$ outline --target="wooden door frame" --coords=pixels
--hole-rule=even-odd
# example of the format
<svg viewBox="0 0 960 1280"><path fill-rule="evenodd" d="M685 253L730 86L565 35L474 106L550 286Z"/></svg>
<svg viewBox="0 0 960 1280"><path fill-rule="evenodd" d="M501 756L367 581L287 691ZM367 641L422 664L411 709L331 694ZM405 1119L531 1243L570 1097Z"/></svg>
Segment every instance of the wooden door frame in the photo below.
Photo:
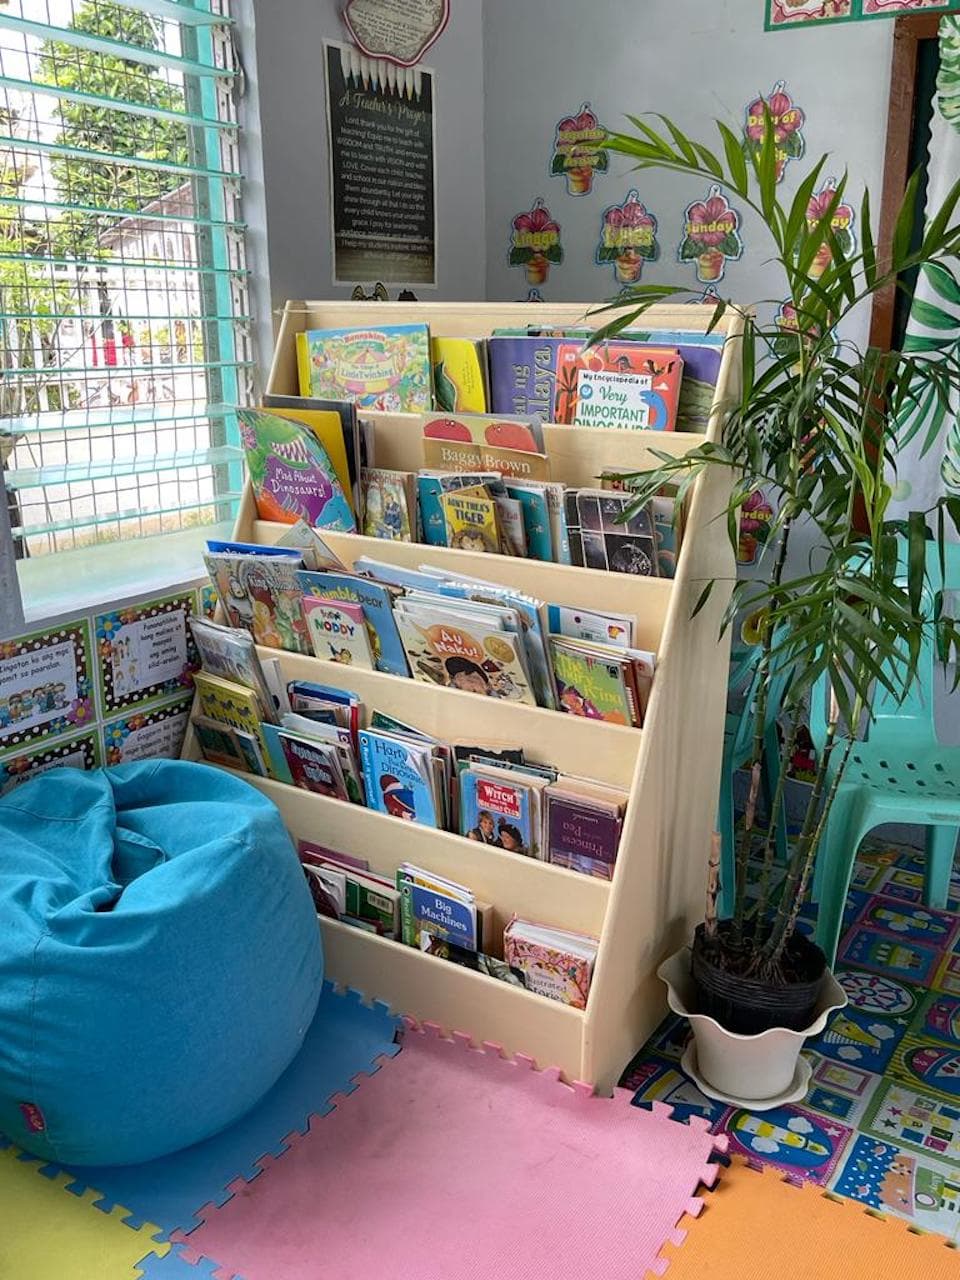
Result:
<svg viewBox="0 0 960 1280"><path fill-rule="evenodd" d="M940 14L918 14L898 18L895 22L883 175L877 237L878 268L883 271L889 266L890 252L897 213L910 175L908 169L914 122L916 86L918 72L919 42L938 36ZM894 331L896 284L892 282L873 296L869 344L884 350L890 350Z"/></svg>

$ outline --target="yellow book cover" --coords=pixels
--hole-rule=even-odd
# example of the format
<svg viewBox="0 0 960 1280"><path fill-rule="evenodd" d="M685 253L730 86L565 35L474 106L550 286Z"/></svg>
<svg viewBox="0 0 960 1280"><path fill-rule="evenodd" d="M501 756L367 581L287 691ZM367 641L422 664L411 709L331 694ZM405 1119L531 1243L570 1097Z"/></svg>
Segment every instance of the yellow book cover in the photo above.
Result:
<svg viewBox="0 0 960 1280"><path fill-rule="evenodd" d="M487 384L483 341L476 339L457 337L431 337L431 357L433 366L435 395L439 409L450 412L486 412L488 407Z"/></svg>
<svg viewBox="0 0 960 1280"><path fill-rule="evenodd" d="M441 494L440 501L446 523L447 545L452 548L496 553L500 551L500 536L495 502L482 485Z"/></svg>
<svg viewBox="0 0 960 1280"><path fill-rule="evenodd" d="M352 487L343 435L343 425L340 415L335 411L296 408L292 409L264 407L259 412L286 419L309 427L327 453L351 512L355 516Z"/></svg>
<svg viewBox="0 0 960 1280"><path fill-rule="evenodd" d="M296 333L296 347L299 389L299 394L304 397L309 397L313 396L309 343L306 331Z"/></svg>
<svg viewBox="0 0 960 1280"><path fill-rule="evenodd" d="M263 711L256 691L205 671L199 671L193 677L200 711L203 716L222 724L254 734L259 742L264 759L269 760L269 754L261 727Z"/></svg>

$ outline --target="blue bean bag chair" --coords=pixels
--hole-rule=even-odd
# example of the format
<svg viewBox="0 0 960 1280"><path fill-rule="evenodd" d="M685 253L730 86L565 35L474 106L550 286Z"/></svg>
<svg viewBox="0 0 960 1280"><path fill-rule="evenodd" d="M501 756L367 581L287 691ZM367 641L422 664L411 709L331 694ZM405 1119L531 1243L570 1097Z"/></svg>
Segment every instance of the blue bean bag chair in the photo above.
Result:
<svg viewBox="0 0 960 1280"><path fill-rule="evenodd" d="M293 846L275 806L250 785L208 766L172 760L154 760L90 772L62 768L41 774L0 798L0 1130L33 1154L65 1164L124 1164L149 1160L199 1141L229 1125L257 1102L294 1058L315 1012L322 984L322 952L315 910Z"/></svg>

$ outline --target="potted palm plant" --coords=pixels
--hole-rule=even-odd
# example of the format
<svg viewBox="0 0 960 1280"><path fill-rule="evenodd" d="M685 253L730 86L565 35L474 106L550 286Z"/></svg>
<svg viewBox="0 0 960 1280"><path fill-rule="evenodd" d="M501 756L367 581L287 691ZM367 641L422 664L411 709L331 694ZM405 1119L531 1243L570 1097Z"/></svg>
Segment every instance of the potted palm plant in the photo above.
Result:
<svg viewBox="0 0 960 1280"><path fill-rule="evenodd" d="M900 449L921 430L933 446L960 385L960 347L906 342L899 352L859 347L848 334L879 290L903 287L904 274L920 269L960 294L955 272L960 230L955 218L960 181L922 228L914 225L920 173L909 182L890 245L874 243L868 192L863 195L854 236L845 180L825 181L826 156L810 167L790 197L778 188L774 129L766 106L763 137L745 142L720 122L716 150L688 136L667 118L631 119L635 133L609 133L603 146L633 159L637 168L665 170L708 182L759 219L784 282L776 300L741 309L738 394L721 405L722 436L678 457L654 450L657 466L626 478L638 508L663 491L676 493L676 517L694 480L716 467L731 479L725 531L736 548L739 517L762 488L775 511L754 577L736 583L705 581L694 613L715 590L729 593L723 627L750 612L759 635L752 699L753 741L745 817L735 851L731 915L718 920L719 858L711 855L706 915L689 948L663 967L674 1007L693 1016L700 1077L712 1091L754 1103L803 1088L797 1069L803 1037L820 1029L830 1008L845 1001L820 951L797 927L833 801L858 732L868 725L879 695L902 700L915 675L924 627L937 626L948 651L956 649L956 632L938 597L932 613L923 603L926 540L944 541L946 518L960 529L960 499L948 498L900 523L891 519L892 482ZM799 831L783 875L775 876L775 836L788 769L814 690L829 695L828 725ZM646 284L625 292L610 307L616 314L598 332L598 341L628 329L650 305L688 291L676 286ZM782 688L780 782L762 819L758 803L773 691ZM717 324L731 303L720 301L712 319Z"/></svg>

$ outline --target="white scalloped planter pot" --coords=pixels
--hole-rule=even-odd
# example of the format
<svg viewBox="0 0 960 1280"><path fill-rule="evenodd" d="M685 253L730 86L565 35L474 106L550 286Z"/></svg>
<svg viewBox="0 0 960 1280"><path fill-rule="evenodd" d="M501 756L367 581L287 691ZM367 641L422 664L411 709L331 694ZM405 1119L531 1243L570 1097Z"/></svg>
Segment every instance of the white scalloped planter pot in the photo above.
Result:
<svg viewBox="0 0 960 1280"><path fill-rule="evenodd" d="M772 1106L802 1095L805 1080L800 1069L799 1055L805 1039L823 1032L830 1013L846 1005L846 994L831 972L826 972L814 1021L805 1029L797 1031L775 1027L756 1035L742 1035L727 1031L711 1017L691 1011L695 1002L693 983L690 973L690 947L684 947L662 963L657 972L667 987L669 1009L690 1021L696 1045L696 1081L704 1091L723 1100L746 1106Z"/></svg>

